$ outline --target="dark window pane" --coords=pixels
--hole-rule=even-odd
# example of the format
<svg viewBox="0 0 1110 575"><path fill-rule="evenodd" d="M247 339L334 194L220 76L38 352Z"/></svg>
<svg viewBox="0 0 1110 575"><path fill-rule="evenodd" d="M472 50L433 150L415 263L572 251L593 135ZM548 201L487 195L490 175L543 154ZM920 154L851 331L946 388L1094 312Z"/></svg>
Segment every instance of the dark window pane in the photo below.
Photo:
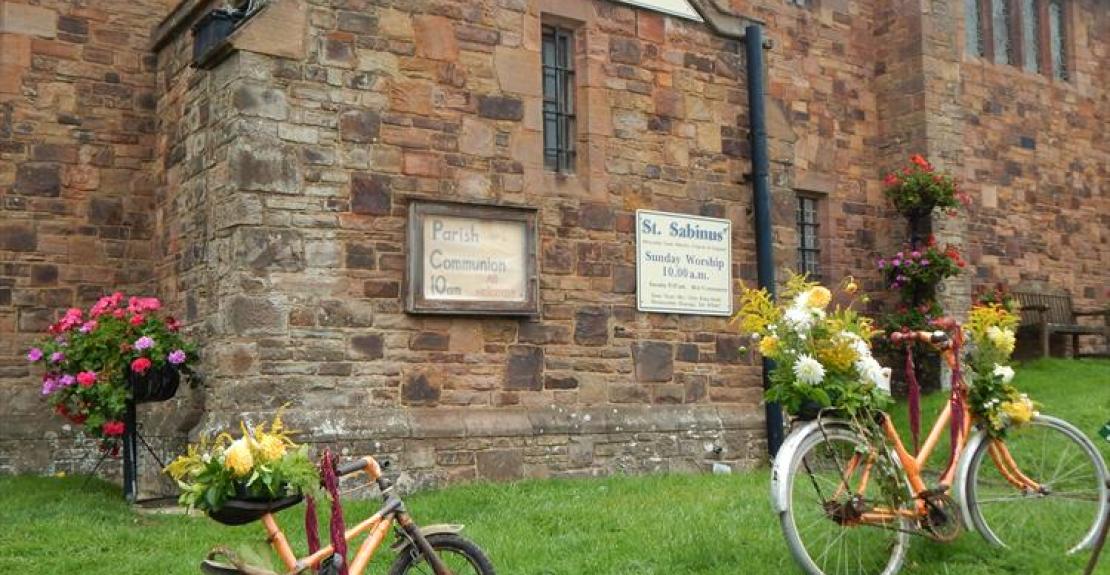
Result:
<svg viewBox="0 0 1110 575"><path fill-rule="evenodd" d="M1049 21L1050 43L1054 77L1061 80L1068 80L1068 72L1066 64L1066 53L1065 40L1066 36L1065 13L1061 0L1049 0Z"/></svg>
<svg viewBox="0 0 1110 575"><path fill-rule="evenodd" d="M1021 0L1022 44L1022 50L1024 69L1031 72L1037 72L1039 68L1039 37L1040 29L1037 15L1036 0Z"/></svg>
<svg viewBox="0 0 1110 575"><path fill-rule="evenodd" d="M1008 64L1012 62L1010 35L1010 19L1009 0L992 0L992 25L994 56L995 63Z"/></svg>
<svg viewBox="0 0 1110 575"><path fill-rule="evenodd" d="M796 212L798 239L798 263L797 268L798 272L808 274L811 279L820 279L820 267L819 262L820 258L819 227L817 221L818 201L811 197L798 196Z"/></svg>
<svg viewBox="0 0 1110 575"><path fill-rule="evenodd" d="M572 171L574 164L574 143L575 137L574 105L575 81L572 73L574 40L572 31L553 27L544 27L543 34L542 76L544 96L544 138L545 166L551 171Z"/></svg>
<svg viewBox="0 0 1110 575"><path fill-rule="evenodd" d="M980 57L984 55L984 47L982 41L980 16L979 7L979 0L964 0L965 12L965 40L967 53L976 56Z"/></svg>

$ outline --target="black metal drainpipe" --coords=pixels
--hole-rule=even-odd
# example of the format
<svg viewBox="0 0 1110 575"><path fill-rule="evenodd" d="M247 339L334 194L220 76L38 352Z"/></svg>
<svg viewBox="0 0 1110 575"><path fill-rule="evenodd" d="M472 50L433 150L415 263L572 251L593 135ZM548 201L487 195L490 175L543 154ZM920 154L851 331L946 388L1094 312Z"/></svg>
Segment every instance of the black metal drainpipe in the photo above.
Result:
<svg viewBox="0 0 1110 575"><path fill-rule="evenodd" d="M764 69L762 27L754 24L746 27L745 36L751 146L752 178L756 239L758 284L774 298L776 293L774 265L769 173L764 100ZM776 402L765 402L766 432L769 453L772 457L776 455L784 439L784 426L781 406ZM774 366L774 362L764 357L763 362L763 385L765 390L770 384L769 375Z"/></svg>

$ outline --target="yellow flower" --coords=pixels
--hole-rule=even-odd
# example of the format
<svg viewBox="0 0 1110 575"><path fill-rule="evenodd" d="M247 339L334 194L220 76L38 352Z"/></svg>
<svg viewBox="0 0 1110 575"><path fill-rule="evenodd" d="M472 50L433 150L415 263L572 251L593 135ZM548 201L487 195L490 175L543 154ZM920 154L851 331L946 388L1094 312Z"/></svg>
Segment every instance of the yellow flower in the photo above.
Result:
<svg viewBox="0 0 1110 575"><path fill-rule="evenodd" d="M759 343L759 350L760 354L766 357L771 357L778 353L779 349L779 340L777 336L771 335L761 339Z"/></svg>
<svg viewBox="0 0 1110 575"><path fill-rule="evenodd" d="M987 337L996 348L1008 355L1014 351L1016 340L1015 335L1013 330L1000 328L996 326L992 326L987 331Z"/></svg>
<svg viewBox="0 0 1110 575"><path fill-rule="evenodd" d="M851 278L849 278L843 289L846 294L853 295L858 291L859 287L857 283Z"/></svg>
<svg viewBox="0 0 1110 575"><path fill-rule="evenodd" d="M804 296L804 304L812 308L823 309L831 303L832 296L831 292L826 288L822 286L815 286L806 292Z"/></svg>
<svg viewBox="0 0 1110 575"><path fill-rule="evenodd" d="M1013 425L1021 425L1029 422L1033 415L1033 408L1030 402L1023 400L1016 400L1002 404L1001 409L1009 416L1010 420Z"/></svg>
<svg viewBox="0 0 1110 575"><path fill-rule="evenodd" d="M817 343L816 354L821 363L830 367L836 371L846 372L852 368L855 361L859 358L859 354L854 350L849 340L845 338L837 338Z"/></svg>
<svg viewBox="0 0 1110 575"><path fill-rule="evenodd" d="M249 446L245 438L241 438L232 442L225 452L225 467L231 470L234 476L241 477L249 474L254 465L253 457Z"/></svg>
<svg viewBox="0 0 1110 575"><path fill-rule="evenodd" d="M274 461L285 455L286 451L286 445L278 436L270 434L259 433L260 438L257 441L256 449L260 459L264 462Z"/></svg>

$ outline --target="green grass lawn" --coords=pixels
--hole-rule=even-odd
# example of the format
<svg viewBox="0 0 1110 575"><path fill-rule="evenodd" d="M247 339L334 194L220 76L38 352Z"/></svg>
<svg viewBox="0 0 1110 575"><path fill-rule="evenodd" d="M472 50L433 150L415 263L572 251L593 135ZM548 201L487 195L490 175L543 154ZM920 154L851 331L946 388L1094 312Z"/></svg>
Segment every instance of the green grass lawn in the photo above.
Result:
<svg viewBox="0 0 1110 575"><path fill-rule="evenodd" d="M796 573L769 505L768 474L766 467L738 475L672 475L597 479L526 481L510 484L471 484L416 495L407 500L418 523L454 522L467 524L466 534L485 548L502 575L549 574L567 575L697 573L728 575ZM194 574L207 549L216 544L238 545L262 541L259 525L229 528L202 517L138 515L120 501L118 488L99 482L82 491L83 478L0 478L0 573L159 574ZM1093 438L1110 416L1110 361L1054 361L1032 363L1019 370L1017 385L1044 404L1043 411L1069 419ZM1065 559L1029 549L1006 553L985 547L977 533L966 533L953 544L943 545L914 537L904 573L921 574L1080 573L1087 556ZM303 543L302 508L295 508L280 515L294 543ZM349 517L370 514L374 502L349 502L345 507ZM926 398L926 426L944 397ZM372 566L372 573L385 573L387 557L379 557ZM1110 459L1110 444L1102 441L1103 454ZM1101 571L1110 573L1110 556Z"/></svg>

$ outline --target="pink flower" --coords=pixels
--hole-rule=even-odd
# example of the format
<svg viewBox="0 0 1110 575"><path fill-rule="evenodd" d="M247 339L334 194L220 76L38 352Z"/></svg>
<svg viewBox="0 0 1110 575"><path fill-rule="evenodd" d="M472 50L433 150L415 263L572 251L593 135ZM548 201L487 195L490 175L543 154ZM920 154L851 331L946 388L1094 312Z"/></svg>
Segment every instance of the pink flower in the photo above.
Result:
<svg viewBox="0 0 1110 575"><path fill-rule="evenodd" d="M887 263L885 259L880 259L878 262L878 268L881 269L885 269Z"/></svg>
<svg viewBox="0 0 1110 575"><path fill-rule="evenodd" d="M175 365L179 365L185 362L187 358L187 354L181 349L177 349L168 354L167 359L171 364Z"/></svg>
<svg viewBox="0 0 1110 575"><path fill-rule="evenodd" d="M134 349L141 351L152 348L155 344L154 340L147 336L142 336L134 342Z"/></svg>
<svg viewBox="0 0 1110 575"><path fill-rule="evenodd" d="M139 374L143 374L152 366L150 359L143 357L141 357L134 360L130 365L131 370L135 373Z"/></svg>
<svg viewBox="0 0 1110 575"><path fill-rule="evenodd" d="M27 360L31 362L35 362L40 361L43 357L43 353L41 349L36 347L29 350L27 354Z"/></svg>
<svg viewBox="0 0 1110 575"><path fill-rule="evenodd" d="M135 314L137 315L132 316L129 321L132 326L138 326L142 324L145 320L144 316L140 314Z"/></svg>
<svg viewBox="0 0 1110 575"><path fill-rule="evenodd" d="M65 354L60 351L52 353L50 357L50 361L55 364L60 363L65 360Z"/></svg>
<svg viewBox="0 0 1110 575"><path fill-rule="evenodd" d="M41 389L42 395L48 395L59 389L59 382L57 378L50 374L48 374L43 376L42 391Z"/></svg>
<svg viewBox="0 0 1110 575"><path fill-rule="evenodd" d="M901 265L902 261L899 259L894 259L891 263L892 266L894 267L898 267Z"/></svg>
<svg viewBox="0 0 1110 575"><path fill-rule="evenodd" d="M172 332L175 332L179 330L181 325L174 317L170 316L166 318L165 323L168 330Z"/></svg>
<svg viewBox="0 0 1110 575"><path fill-rule="evenodd" d="M78 329L82 333L89 333L95 330L98 326L98 322L95 320L91 320L85 323Z"/></svg>
<svg viewBox="0 0 1110 575"><path fill-rule="evenodd" d="M73 385L77 382L74 376L69 374L63 374L59 380L59 387L68 387Z"/></svg>
<svg viewBox="0 0 1110 575"><path fill-rule="evenodd" d="M911 253L911 257L914 259L918 259L921 257L921 253L919 251L915 251Z"/></svg>
<svg viewBox="0 0 1110 575"><path fill-rule="evenodd" d="M78 383L83 387L87 388L91 387L96 383L97 379L97 373L90 371L84 371L77 374L76 378Z"/></svg>

